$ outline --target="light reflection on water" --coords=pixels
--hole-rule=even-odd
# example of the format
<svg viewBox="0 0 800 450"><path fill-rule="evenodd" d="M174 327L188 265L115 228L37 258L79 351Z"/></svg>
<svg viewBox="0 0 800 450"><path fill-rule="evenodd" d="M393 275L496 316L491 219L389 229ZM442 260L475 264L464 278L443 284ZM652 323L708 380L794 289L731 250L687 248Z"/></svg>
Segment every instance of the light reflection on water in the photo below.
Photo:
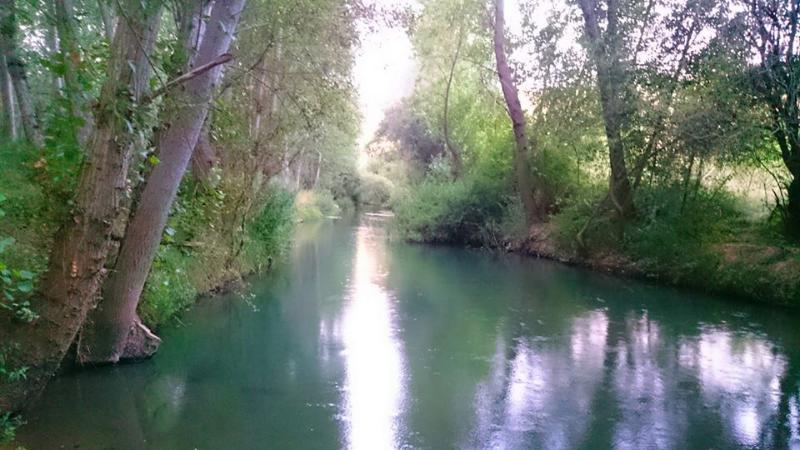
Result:
<svg viewBox="0 0 800 450"><path fill-rule="evenodd" d="M357 228L354 271L343 307L341 319L341 337L344 345L345 379L343 413L346 424L346 440L348 448L359 450L392 449L400 447L405 398L404 367L401 344L396 333L396 317L392 305L393 299L385 287L385 268L382 261L384 253L383 240L374 235L381 230L365 226Z"/></svg>

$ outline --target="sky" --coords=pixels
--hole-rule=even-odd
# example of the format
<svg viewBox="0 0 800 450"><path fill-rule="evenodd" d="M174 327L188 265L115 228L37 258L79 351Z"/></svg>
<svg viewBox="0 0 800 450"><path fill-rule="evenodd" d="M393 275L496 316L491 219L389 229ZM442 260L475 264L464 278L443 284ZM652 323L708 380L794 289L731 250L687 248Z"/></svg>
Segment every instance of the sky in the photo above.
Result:
<svg viewBox="0 0 800 450"><path fill-rule="evenodd" d="M378 23L374 29L369 30L364 26L360 27L361 44L356 54L354 76L359 95L359 105L362 118L359 148L364 148L376 131L384 115L385 110L412 93L417 71L417 67L411 42L404 29L400 27L391 27ZM417 8L419 5L413 0L371 0L366 3L373 4L379 8L387 8L399 6L409 6Z"/></svg>

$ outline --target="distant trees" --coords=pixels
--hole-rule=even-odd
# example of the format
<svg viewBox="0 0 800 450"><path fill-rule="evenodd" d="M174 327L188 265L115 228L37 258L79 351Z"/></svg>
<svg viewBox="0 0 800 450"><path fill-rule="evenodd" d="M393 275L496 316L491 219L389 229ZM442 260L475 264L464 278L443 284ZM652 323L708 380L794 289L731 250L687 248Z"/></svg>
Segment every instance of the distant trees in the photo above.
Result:
<svg viewBox="0 0 800 450"><path fill-rule="evenodd" d="M0 81L4 80L7 72L10 84L13 89L13 98L10 90L6 85L3 95L4 114L13 128L17 110L27 139L37 147L43 146L43 137L29 88L25 64L18 54L18 29L15 4L14 0L1 0L0 5L0 52L5 63L5 67L0 67L6 73L0 76ZM16 109L14 108L12 98L16 100Z"/></svg>

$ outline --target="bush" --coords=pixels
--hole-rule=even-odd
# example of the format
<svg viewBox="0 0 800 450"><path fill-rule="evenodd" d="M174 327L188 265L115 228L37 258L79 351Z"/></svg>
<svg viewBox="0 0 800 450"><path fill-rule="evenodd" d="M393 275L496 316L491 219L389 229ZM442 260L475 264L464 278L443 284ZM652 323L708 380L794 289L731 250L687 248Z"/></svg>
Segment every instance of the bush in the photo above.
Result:
<svg viewBox="0 0 800 450"><path fill-rule="evenodd" d="M192 304L198 292L188 276L191 267L192 255L178 248L162 244L149 274L142 296L139 313L146 324L154 328L165 323L183 309Z"/></svg>
<svg viewBox="0 0 800 450"><path fill-rule="evenodd" d="M271 189L263 200L263 206L257 215L252 220L248 228L248 243L245 247L244 258L249 267L259 269L267 262L279 255L287 248L290 238L293 222L293 197L289 192L279 189Z"/></svg>
<svg viewBox="0 0 800 450"><path fill-rule="evenodd" d="M394 183L388 179L382 176L370 173L363 173L361 176L361 181L356 191L357 202L363 206L376 209L385 208L389 206L395 189Z"/></svg>
<svg viewBox="0 0 800 450"><path fill-rule="evenodd" d="M302 191L298 193L294 203L295 205L295 216L298 222L310 222L320 220L326 217L337 216L340 212L340 207L334 199L332 193L326 190L318 190L314 191Z"/></svg>
<svg viewBox="0 0 800 450"><path fill-rule="evenodd" d="M232 231L214 212L225 206L221 200L226 196L216 190L196 192L191 196L192 190L183 190L183 197L177 203L147 281L138 312L147 325L156 327L167 322L178 313L193 303L198 294L210 291L249 272L261 269L284 250L289 240L292 224L293 195L283 190L270 188L255 202L260 206L252 217L248 217L246 228L242 229L235 223Z"/></svg>
<svg viewBox="0 0 800 450"><path fill-rule="evenodd" d="M495 183L475 181L471 179L441 183L430 181L425 181L400 197L395 206L396 220L396 227L405 238L418 241L460 243L475 245L483 245L494 239L500 224L506 221L508 205L510 201L504 189Z"/></svg>

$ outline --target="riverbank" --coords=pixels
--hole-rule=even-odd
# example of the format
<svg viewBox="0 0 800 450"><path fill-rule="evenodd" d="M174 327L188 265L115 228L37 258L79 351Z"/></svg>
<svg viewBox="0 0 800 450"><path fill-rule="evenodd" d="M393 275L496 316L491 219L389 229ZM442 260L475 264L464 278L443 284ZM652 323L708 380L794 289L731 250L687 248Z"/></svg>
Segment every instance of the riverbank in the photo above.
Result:
<svg viewBox="0 0 800 450"><path fill-rule="evenodd" d="M778 309L723 300L522 257L499 257L488 252L387 242L382 221L366 218L354 224L344 219L299 227L290 253L272 275L249 280L247 303L236 294L201 302L181 315L184 325L163 330L166 341L158 357L141 364L69 374L53 381L42 401L25 416L30 423L20 431L19 443L29 448L261 448L264 441L286 448L336 448L346 445L373 448L488 448L499 443L509 448L542 447L557 441L570 448L612 448L623 432L637 437L632 446L651 447L653 422L663 424L658 439L672 447L713 446L717 448L783 448L796 438L771 431L792 423L780 405L796 402L795 368L800 360L799 332L791 316ZM746 435L739 428L742 410L755 412ZM566 435L558 425L576 424Z"/></svg>
<svg viewBox="0 0 800 450"><path fill-rule="evenodd" d="M607 247L601 250L578 251L574 248L564 248L554 236L553 223L531 227L527 238L508 241L505 248L509 251L620 276L650 280L667 285L690 288L702 293L727 295L746 300L794 308L800 307L800 248L795 247L731 241L700 248L692 255L684 254L679 264L654 258L642 259L625 252Z"/></svg>

